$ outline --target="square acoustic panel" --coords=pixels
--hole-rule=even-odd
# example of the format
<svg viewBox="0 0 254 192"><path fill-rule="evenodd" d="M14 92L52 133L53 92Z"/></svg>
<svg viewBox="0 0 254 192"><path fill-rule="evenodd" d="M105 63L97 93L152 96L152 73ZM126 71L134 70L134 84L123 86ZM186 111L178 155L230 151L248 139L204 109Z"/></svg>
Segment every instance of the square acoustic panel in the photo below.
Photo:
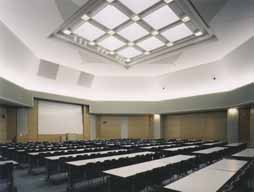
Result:
<svg viewBox="0 0 254 192"><path fill-rule="evenodd" d="M45 60L40 60L39 69L37 74L42 77L54 80L56 80L58 71L59 69L59 65Z"/></svg>
<svg viewBox="0 0 254 192"><path fill-rule="evenodd" d="M210 30L193 7L188 1L168 0L102 0L98 1L88 1L72 16L62 25L53 32L52 36L65 41L76 45L79 47L116 62L128 68L133 64L141 63L170 52L208 39L213 36Z"/></svg>
<svg viewBox="0 0 254 192"><path fill-rule="evenodd" d="M91 87L94 79L94 75L83 72L81 72L78 80L78 85L89 88Z"/></svg>

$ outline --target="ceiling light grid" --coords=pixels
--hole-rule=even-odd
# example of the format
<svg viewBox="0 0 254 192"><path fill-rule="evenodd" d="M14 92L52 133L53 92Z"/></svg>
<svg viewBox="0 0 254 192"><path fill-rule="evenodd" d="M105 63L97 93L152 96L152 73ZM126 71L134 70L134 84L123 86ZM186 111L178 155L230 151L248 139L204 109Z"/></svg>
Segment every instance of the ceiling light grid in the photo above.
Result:
<svg viewBox="0 0 254 192"><path fill-rule="evenodd" d="M197 25L197 23L188 10L180 9L188 6L179 6L180 2L175 0L166 1L162 0L106 0L102 1L90 2L89 6L83 7L69 20L73 22L67 22L60 27L54 34L56 37L76 43L87 49L118 62L123 63L135 63L158 53L173 50L181 45L190 43L192 39L201 38L205 36L212 36L204 25Z"/></svg>

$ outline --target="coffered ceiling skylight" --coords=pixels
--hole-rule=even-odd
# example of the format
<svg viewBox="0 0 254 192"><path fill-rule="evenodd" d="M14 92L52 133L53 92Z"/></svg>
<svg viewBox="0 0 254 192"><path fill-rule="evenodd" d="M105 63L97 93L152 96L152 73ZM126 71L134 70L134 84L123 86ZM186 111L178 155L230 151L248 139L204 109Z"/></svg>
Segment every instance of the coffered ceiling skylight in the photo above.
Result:
<svg viewBox="0 0 254 192"><path fill-rule="evenodd" d="M93 18L93 19L106 27L112 29L118 26L129 19L125 14L115 7L111 5L107 5L107 6L96 14Z"/></svg>
<svg viewBox="0 0 254 192"><path fill-rule="evenodd" d="M75 29L74 29L73 33L78 35L79 36L90 41L93 41L104 34L105 34L105 32L97 27L93 25L88 22L85 22Z"/></svg>
<svg viewBox="0 0 254 192"><path fill-rule="evenodd" d="M162 7L155 11L143 18L145 21L155 29L157 30L162 28L175 22L179 20L179 18L173 11L169 6L166 5Z"/></svg>
<svg viewBox="0 0 254 192"><path fill-rule="evenodd" d="M155 37L149 37L149 38L142 41L136 44L145 50L147 51L151 51L155 49L159 48L165 45L162 41Z"/></svg>
<svg viewBox="0 0 254 192"><path fill-rule="evenodd" d="M69 19L55 31L52 35L53 36L71 43L121 64L127 66L147 60L180 48L212 37L212 35L209 29L192 6L188 1L168 0L101 0L99 1L88 1Z"/></svg>
<svg viewBox="0 0 254 192"><path fill-rule="evenodd" d="M149 32L141 26L139 24L135 23L132 24L124 28L117 33L122 36L128 40L130 41L134 41L143 37L149 34Z"/></svg>
<svg viewBox="0 0 254 192"><path fill-rule="evenodd" d="M137 14L143 11L148 8L149 8L160 1L161 0L118 0L132 11Z"/></svg>
<svg viewBox="0 0 254 192"><path fill-rule="evenodd" d="M193 33L185 24L181 24L179 25L178 25L172 28L166 30L161 33L162 35L163 36L169 40L170 42L174 42L185 38L190 36L194 34Z"/></svg>
<svg viewBox="0 0 254 192"><path fill-rule="evenodd" d="M110 36L106 38L98 43L101 46L109 50L113 51L120 48L121 47L125 45L126 44L117 38L113 36Z"/></svg>
<svg viewBox="0 0 254 192"><path fill-rule="evenodd" d="M123 49L119 51L118 50L118 54L126 58L132 58L142 54L143 52L133 47L128 47Z"/></svg>

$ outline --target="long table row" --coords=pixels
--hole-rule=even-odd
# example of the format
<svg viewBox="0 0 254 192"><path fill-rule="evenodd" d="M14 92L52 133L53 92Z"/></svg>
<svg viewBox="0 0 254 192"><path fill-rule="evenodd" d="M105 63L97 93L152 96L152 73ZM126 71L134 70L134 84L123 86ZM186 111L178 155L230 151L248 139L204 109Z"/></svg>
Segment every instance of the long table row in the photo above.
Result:
<svg viewBox="0 0 254 192"><path fill-rule="evenodd" d="M91 142L85 144L81 142L78 144L73 143L64 145L58 145L57 150L54 146L38 148L33 145L32 151L30 148L14 147L2 147L6 153L11 152L15 160L22 164L28 164L31 173L32 168L45 167L47 171L47 180L50 180L51 175L66 172L68 173L68 181L67 190L73 191L76 183L82 181L100 177L106 177L105 181L108 185L109 191L118 191L120 185L123 190L122 185L127 185L126 189L131 186L131 191L135 191L141 189L145 186L154 185L160 185L163 181L168 179L175 175L180 176L188 174L191 171L199 169L224 157L240 151L247 146L242 143L228 144L222 141L180 140L159 141L153 140L142 142L135 140L125 140L122 144L119 140L116 142L112 141L104 143L97 142L96 144ZM23 159L17 158L21 152L23 155Z"/></svg>

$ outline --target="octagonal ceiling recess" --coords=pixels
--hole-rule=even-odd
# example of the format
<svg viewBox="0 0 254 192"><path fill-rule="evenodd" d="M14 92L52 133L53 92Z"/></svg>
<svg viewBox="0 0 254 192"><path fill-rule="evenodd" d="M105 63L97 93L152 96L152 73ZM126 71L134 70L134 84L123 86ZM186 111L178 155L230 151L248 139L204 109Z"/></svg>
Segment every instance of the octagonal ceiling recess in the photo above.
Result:
<svg viewBox="0 0 254 192"><path fill-rule="evenodd" d="M73 15L51 34L51 36L73 44L81 48L88 50L122 65L128 68L133 65L141 62L192 44L212 37L211 31L199 16L199 15L188 1L160 0L99 0L97 1L88 1Z"/></svg>

